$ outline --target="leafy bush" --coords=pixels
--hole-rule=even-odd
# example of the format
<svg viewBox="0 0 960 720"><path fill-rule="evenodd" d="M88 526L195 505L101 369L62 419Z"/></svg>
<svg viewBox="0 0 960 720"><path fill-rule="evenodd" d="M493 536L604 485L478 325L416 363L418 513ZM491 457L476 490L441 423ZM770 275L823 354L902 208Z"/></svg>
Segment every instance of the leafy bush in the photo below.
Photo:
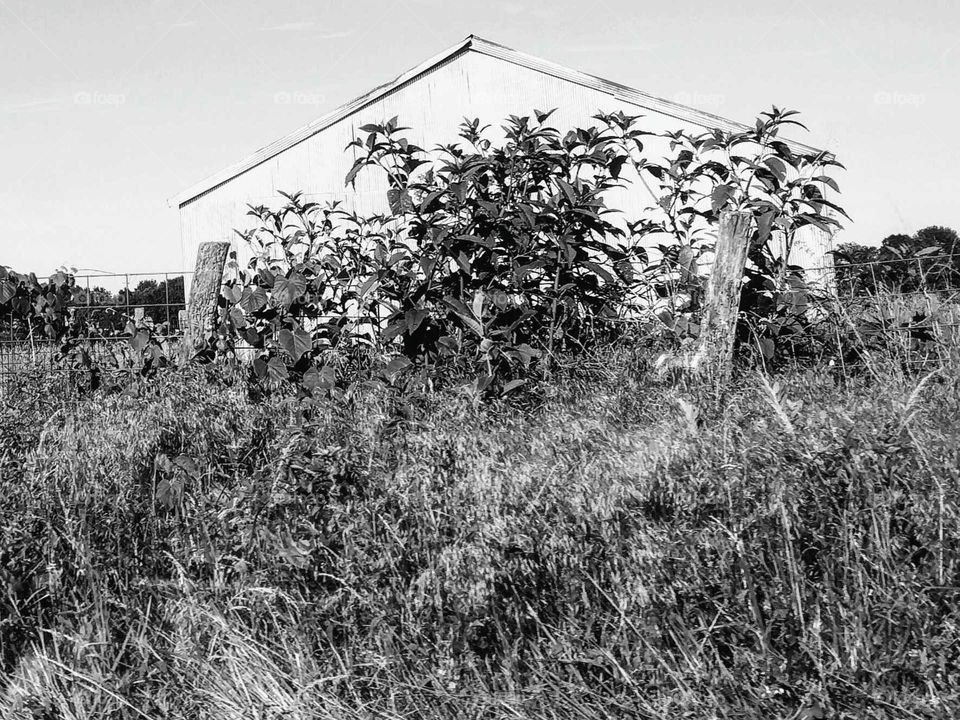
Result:
<svg viewBox="0 0 960 720"><path fill-rule="evenodd" d="M457 356L476 367L478 391L493 385L504 392L519 386L532 365L570 347L583 347L605 319L614 318L640 253L624 230L608 221L602 193L617 185L630 143L638 146L641 132L633 128L634 119L622 115L598 116L605 129L576 130L564 136L547 124L550 113L537 113L536 120L514 117L507 122L505 145L494 148L477 121L463 124L460 136L469 149L454 145L442 148L429 163L423 150L404 139L396 121L360 128L369 135L355 144L362 152L346 181L370 165L384 170L389 177L391 216L367 218L301 201L299 195L286 195L287 205L278 212L253 207L260 225L242 236L255 248L255 259L227 294L229 328L260 351L256 372L279 381L290 373L309 390L332 385L329 355L347 341L397 348L406 360L393 367Z"/></svg>
<svg viewBox="0 0 960 720"><path fill-rule="evenodd" d="M389 261L376 272L377 299L386 309L385 338L401 337L405 356L413 359L461 351L482 364L481 384L497 376L514 377L540 358L549 360L557 350L584 346L595 324L619 315L618 303L633 280L635 262L643 256L632 236L606 218L614 211L605 206L604 193L621 184L620 172L644 134L634 127L636 119L619 114L597 116L600 128L578 129L564 135L547 124L551 113L536 113L536 118L512 117L506 121L504 146L494 147L477 120L463 124L460 136L467 146L444 146L425 173L416 173L426 162L423 151L400 136L395 121L361 128L368 136L353 143L361 153L347 179L349 184L363 167L379 167L389 176L391 210L405 231L383 250Z"/></svg>
<svg viewBox="0 0 960 720"><path fill-rule="evenodd" d="M663 296L682 299L669 305L659 316L667 327L682 336L697 332L704 284L699 268L711 261L720 213L730 211L746 213L753 217L753 231L748 252L747 281L742 290L740 340L760 349L765 361L772 361L779 348L781 356L810 330L809 303L812 291L802 268L788 263L798 230L811 226L827 232L840 226L836 216L845 216L843 209L825 197L824 190L840 191L828 173L831 167L843 167L827 152L797 153L780 135L782 130L802 126L795 118L798 113L774 108L758 117L754 128L736 133L710 131L699 134L680 132L670 134L671 150L664 165L646 161L639 165L659 183L661 216L643 221L637 232L669 238L658 247L662 258L647 270L658 292Z"/></svg>
<svg viewBox="0 0 960 720"><path fill-rule="evenodd" d="M711 252L721 211L748 212L756 219L742 304L746 317L742 334L771 359L777 339L794 335L808 327L806 286L801 269L786 264L796 231L808 226L831 229L842 210L824 197L820 187L837 188L825 171L839 163L828 153L797 154L777 136L784 127L798 125L793 113L775 110L762 116L752 130L739 133L669 134L665 163L644 146L651 134L639 128L638 119L618 113L595 116L598 126L562 133L548 124L551 112L507 119L503 145L494 147L477 119L462 124L459 143L428 152L406 140L396 120L365 126L351 146L358 153L346 183L371 167L388 177L390 213L364 218L334 206L324 208L289 194L282 209L252 208L259 225L241 236L254 249L254 259L226 293L225 336L238 336L258 350L255 370L262 379L296 381L308 391L329 390L336 384L335 361L340 351L360 344L397 357L388 368L389 376L415 362L429 377L436 366L454 360L473 367L475 391L509 392L548 368L558 352L582 352L619 333L624 315L659 313L659 321L678 337L695 335L704 280L700 270ZM642 219L628 225L604 201L610 191L627 183L626 169L658 186L656 206ZM655 260L648 257L647 246L666 237ZM666 310L650 297L657 295L671 298Z"/></svg>
<svg viewBox="0 0 960 720"><path fill-rule="evenodd" d="M336 385L336 352L362 344L371 345L376 342L375 319L364 314L372 311L365 297L372 284L370 277L381 257L375 254L376 233L366 223L333 207L321 209L316 203L303 203L300 194L284 195L288 203L276 213L262 206L251 208L250 214L258 217L259 225L242 236L256 250L248 268L237 268L236 276L228 280L223 293L225 304L222 328L222 349L231 349L235 337L260 352L252 363L256 377L276 383L293 378L308 392L333 390ZM335 221L346 227L342 235L333 235Z"/></svg>

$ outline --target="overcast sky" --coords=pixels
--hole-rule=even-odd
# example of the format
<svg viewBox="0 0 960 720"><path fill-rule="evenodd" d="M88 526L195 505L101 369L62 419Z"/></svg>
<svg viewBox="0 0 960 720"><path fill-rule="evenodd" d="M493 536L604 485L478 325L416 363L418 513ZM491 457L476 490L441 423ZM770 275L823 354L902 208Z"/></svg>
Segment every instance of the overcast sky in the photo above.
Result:
<svg viewBox="0 0 960 720"><path fill-rule="evenodd" d="M842 202L854 219L843 239L874 245L887 235L938 223L960 229L960 152L957 135L960 101L960 8L940 0L848 2L813 0L721 3L631 0L555 0L551 2L422 0L259 0L0 0L0 264L44 274L62 265L118 272L157 272L182 268L177 210L166 203L174 194L474 33L528 53L745 122L772 104L799 109L812 132L795 138L835 151L849 170L841 176Z"/></svg>

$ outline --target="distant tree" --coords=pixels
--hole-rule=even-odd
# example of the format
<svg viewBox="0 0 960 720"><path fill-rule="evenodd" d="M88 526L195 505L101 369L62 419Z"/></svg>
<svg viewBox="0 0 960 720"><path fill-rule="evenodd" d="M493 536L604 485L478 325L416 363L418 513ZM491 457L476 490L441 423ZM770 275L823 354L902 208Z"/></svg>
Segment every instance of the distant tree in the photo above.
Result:
<svg viewBox="0 0 960 720"><path fill-rule="evenodd" d="M886 237L881 243L878 249L880 253L878 257L909 257L916 253L920 249L916 244L917 242L914 236L903 234L893 234Z"/></svg>
<svg viewBox="0 0 960 720"><path fill-rule="evenodd" d="M134 315L136 308L143 308L145 318L149 318L153 324L158 326L168 322L170 331L175 332L179 326L179 311L186 308L183 276L160 281L149 279L141 280L132 290L122 289L115 293L98 286L88 289L83 289L77 299L78 311L96 332L109 336L122 335L128 332L128 324Z"/></svg>
<svg viewBox="0 0 960 720"><path fill-rule="evenodd" d="M906 292L928 289L945 289L959 284L960 274L960 238L954 230L941 226L930 226L920 230L912 236L893 235L885 239L881 246L880 258L883 262L882 268L883 284L888 288Z"/></svg>
<svg viewBox="0 0 960 720"><path fill-rule="evenodd" d="M131 291L129 305L133 307L143 307L145 317L150 317L156 325L169 322L171 329L177 328L179 310L185 309L184 281L182 275L167 280L159 281L148 279L143 280Z"/></svg>
<svg viewBox="0 0 960 720"><path fill-rule="evenodd" d="M924 252L924 248L937 248L936 252L923 260L926 284L932 284L941 288L960 287L960 235L953 229L941 226L930 226L919 231L916 235L921 247L919 252Z"/></svg>
<svg viewBox="0 0 960 720"><path fill-rule="evenodd" d="M835 263L838 292L845 295L856 294L861 294L875 290L876 286L875 276L876 264L879 260L880 248L852 243L841 243L834 252Z"/></svg>
<svg viewBox="0 0 960 720"><path fill-rule="evenodd" d="M955 254L960 253L960 235L954 230L950 228L942 226L931 226L918 231L915 236L923 245L930 246L936 246L943 250L945 254Z"/></svg>
<svg viewBox="0 0 960 720"><path fill-rule="evenodd" d="M953 229L941 226L929 226L912 235L894 234L884 239L878 248L854 243L842 243L835 252L838 289L841 293L860 294L884 289L897 292L911 292L921 290L937 290L960 286L960 235Z"/></svg>
<svg viewBox="0 0 960 720"><path fill-rule="evenodd" d="M118 303L117 297L109 290L100 286L89 288L84 287L75 300L76 312L94 332L114 334L122 329L122 322L115 308Z"/></svg>

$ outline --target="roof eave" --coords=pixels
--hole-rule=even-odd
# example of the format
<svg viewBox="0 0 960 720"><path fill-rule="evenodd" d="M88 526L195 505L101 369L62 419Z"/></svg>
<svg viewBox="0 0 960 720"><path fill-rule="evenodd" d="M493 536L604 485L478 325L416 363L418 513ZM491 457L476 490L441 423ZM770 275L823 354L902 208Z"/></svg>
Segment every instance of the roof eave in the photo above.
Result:
<svg viewBox="0 0 960 720"><path fill-rule="evenodd" d="M272 143L261 148L246 158L204 179L170 199L167 205L181 207L192 201L299 143L318 133L347 116L376 101L420 75L447 61L470 47L475 38L471 35L462 41L409 70L394 79L371 90Z"/></svg>

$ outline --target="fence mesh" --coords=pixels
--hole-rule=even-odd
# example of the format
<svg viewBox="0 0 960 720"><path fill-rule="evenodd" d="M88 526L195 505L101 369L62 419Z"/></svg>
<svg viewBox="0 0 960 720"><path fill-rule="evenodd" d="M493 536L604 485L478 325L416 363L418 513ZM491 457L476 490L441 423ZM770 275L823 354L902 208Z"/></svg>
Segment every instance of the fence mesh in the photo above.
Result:
<svg viewBox="0 0 960 720"><path fill-rule="evenodd" d="M153 330L153 337L170 350L182 337L180 312L185 310L185 284L191 273L169 272L165 273L139 273L74 275L75 300L71 305L78 327L84 328L82 333L71 337L72 343L82 349L101 373L121 374L130 372L135 366L135 358L129 343L131 322L135 326L150 326ZM82 368L71 367L61 360L63 341L50 339L42 326L32 320L27 320L10 310L0 314L0 394L7 393L26 372L43 372L52 380L84 373ZM51 278L41 276L38 280L42 285Z"/></svg>
<svg viewBox="0 0 960 720"><path fill-rule="evenodd" d="M867 365L871 358L886 357L906 366L928 366L955 359L960 349L960 254L942 254L928 253L903 258L891 257L853 262L836 262L832 268L820 268L823 280L815 285L810 297L810 311L806 314L812 321L812 331L824 338L835 335L831 360L853 367Z"/></svg>
<svg viewBox="0 0 960 720"><path fill-rule="evenodd" d="M908 258L873 259L860 262L839 262L805 271L813 291L803 293L803 312L809 332L825 340L836 340L831 349L836 361L851 366L862 365L864 352L880 351L897 354L899 361L909 365L925 365L956 357L960 351L960 254L923 254ZM154 337L171 352L182 338L181 311L185 310L185 291L191 272L75 275L80 301L72 306L89 333L77 338L102 372L127 373L136 365L129 343L130 326L152 325ZM0 393L6 392L26 370L70 375L60 356L61 343L49 340L42 329L8 313L0 315ZM352 319L370 325L371 341L379 344L375 329L379 318ZM639 322L636 317L621 319L623 323ZM854 348L855 352L844 354L843 348Z"/></svg>

